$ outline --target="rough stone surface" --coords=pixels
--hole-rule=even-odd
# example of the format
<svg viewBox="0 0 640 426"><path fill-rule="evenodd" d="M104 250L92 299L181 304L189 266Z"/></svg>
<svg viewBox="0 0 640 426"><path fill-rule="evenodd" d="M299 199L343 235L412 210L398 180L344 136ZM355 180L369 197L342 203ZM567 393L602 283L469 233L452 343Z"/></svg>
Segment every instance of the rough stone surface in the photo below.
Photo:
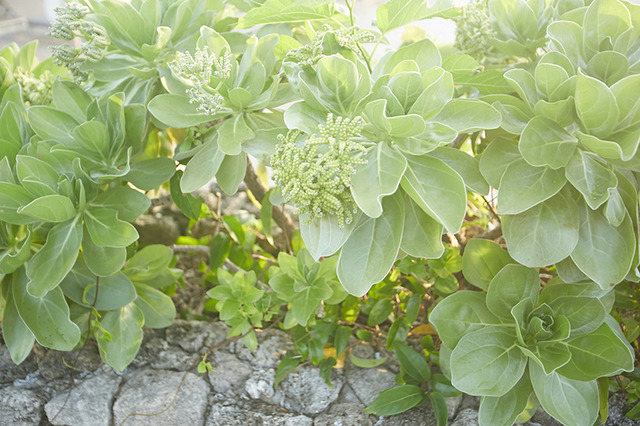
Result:
<svg viewBox="0 0 640 426"><path fill-rule="evenodd" d="M82 426L90 424L94 426L109 425L111 421L111 410L114 396L122 380L120 376L113 373L106 373L87 380L69 392L63 392L59 393L45 405L45 411L50 422L56 425Z"/></svg>
<svg viewBox="0 0 640 426"><path fill-rule="evenodd" d="M114 424L120 424L132 413L159 414L152 416L130 416L127 420L127 426L142 425L154 426L161 425L192 425L201 424L207 407L207 397L210 390L208 383L203 379L191 373L185 373L162 370L143 370L132 377L124 384L113 406ZM182 381L182 385L175 399L176 392ZM173 404L169 407L173 400Z"/></svg>
<svg viewBox="0 0 640 426"><path fill-rule="evenodd" d="M274 406L261 402L244 402L213 403L204 426L260 426L264 425L275 426L310 426L314 423L312 418L303 415L292 413L288 413Z"/></svg>
<svg viewBox="0 0 640 426"><path fill-rule="evenodd" d="M334 370L331 378L333 388L329 387L319 373L319 369L311 367L303 367L298 370L291 373L281 382L279 388L284 394L284 400L282 404L286 409L307 414L316 414L325 410L332 403L337 399L344 382L342 371L338 370Z"/></svg>
<svg viewBox="0 0 640 426"><path fill-rule="evenodd" d="M396 415L382 418L375 426L436 426L437 422L433 413L430 402L427 400L426 402L406 412Z"/></svg>
<svg viewBox="0 0 640 426"><path fill-rule="evenodd" d="M17 379L21 379L25 377L38 369L35 357L33 353L26 358L20 365L16 366L12 362L8 348L4 345L0 347L0 384L10 383Z"/></svg>
<svg viewBox="0 0 640 426"><path fill-rule="evenodd" d="M326 411L328 412L318 415L314 420L313 426L372 426L375 421L375 416L371 416L364 412L364 405L357 403L344 403L340 404L334 404Z"/></svg>
<svg viewBox="0 0 640 426"><path fill-rule="evenodd" d="M281 357L292 347L292 343L290 337L283 331L271 329L257 335L259 346L257 350L253 352L246 347L241 340L234 343L233 347L238 358L247 362L255 368L276 368L279 363Z"/></svg>
<svg viewBox="0 0 640 426"><path fill-rule="evenodd" d="M395 379L395 375L382 367L365 369L358 368L351 366L346 370L346 379L351 388L363 404L368 405L372 403L379 394L381 392L396 385Z"/></svg>
<svg viewBox="0 0 640 426"><path fill-rule="evenodd" d="M463 395L458 395L460 396L447 398L445 400L447 405L448 413L448 420L451 421L456 415L459 410L460 407L463 399Z"/></svg>
<svg viewBox="0 0 640 426"><path fill-rule="evenodd" d="M245 383L253 371L250 366L246 363L237 359L234 355L224 352L214 352L209 360L214 371L208 373L208 379L214 391L215 392L231 396L243 394Z"/></svg>
<svg viewBox="0 0 640 426"><path fill-rule="evenodd" d="M137 218L133 224L137 230L139 235L139 244L144 245L155 244L172 245L180 235L180 227L176 220L170 216L164 216L160 214L152 215L146 214Z"/></svg>
<svg viewBox="0 0 640 426"><path fill-rule="evenodd" d="M605 426L631 426L640 424L640 420L633 420L625 417L625 413L629 411L633 406L632 404L628 404L625 397L620 394L612 394L609 399L609 408L608 417Z"/></svg>
<svg viewBox="0 0 640 426"><path fill-rule="evenodd" d="M213 323L201 322L193 322L181 320L176 320L166 331L166 341L172 345L180 347L187 352L197 352L206 347L210 347L223 341L229 329L224 323L218 322Z"/></svg>
<svg viewBox="0 0 640 426"><path fill-rule="evenodd" d="M163 338L156 336L143 344L138 355L132 364L133 366L138 367L149 365L154 368L159 369L166 369L184 371L191 367L198 357L198 354L191 354L176 346L171 345Z"/></svg>
<svg viewBox="0 0 640 426"><path fill-rule="evenodd" d="M274 390L275 376L275 369L260 369L253 372L245 383L245 390L251 399L258 399L270 404L279 404L283 402L284 397L281 389Z"/></svg>
<svg viewBox="0 0 640 426"><path fill-rule="evenodd" d="M460 411L453 422L450 426L478 426L478 411L471 408L465 408L464 410Z"/></svg>
<svg viewBox="0 0 640 426"><path fill-rule="evenodd" d="M28 389L24 389L13 387L7 387L0 390L0 422L3 426L24 425L36 425L40 423L42 416L42 406L43 402L36 392Z"/></svg>

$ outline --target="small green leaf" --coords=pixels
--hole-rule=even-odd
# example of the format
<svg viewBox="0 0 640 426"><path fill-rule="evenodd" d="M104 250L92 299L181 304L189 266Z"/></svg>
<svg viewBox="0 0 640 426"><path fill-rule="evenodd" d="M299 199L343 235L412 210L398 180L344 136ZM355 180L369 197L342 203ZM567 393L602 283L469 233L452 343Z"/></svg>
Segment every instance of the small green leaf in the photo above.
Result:
<svg viewBox="0 0 640 426"><path fill-rule="evenodd" d="M136 187L144 191L148 191L160 187L170 179L175 172L175 162L170 158L152 158L132 163L130 171L122 178L132 183Z"/></svg>
<svg viewBox="0 0 640 426"><path fill-rule="evenodd" d="M431 370L424 357L413 349L406 345L400 342L394 342L394 350L402 369L410 376L419 382L426 382L430 380L431 376Z"/></svg>
<svg viewBox="0 0 640 426"><path fill-rule="evenodd" d="M477 239L470 239L466 246L462 259L462 272L468 282L484 290L487 290L491 281L500 270L505 266L511 263L515 263L507 251L503 249L496 243L491 240Z"/></svg>
<svg viewBox="0 0 640 426"><path fill-rule="evenodd" d="M374 368L384 363L387 359L387 357L383 357L378 359L366 359L357 357L353 355L350 355L350 360L352 364L358 367L363 368Z"/></svg>
<svg viewBox="0 0 640 426"><path fill-rule="evenodd" d="M615 97L609 88L605 84L598 80L579 72L577 77L575 101L578 115L582 123L588 132L598 137L607 137L617 125L620 117L620 112Z"/></svg>
<svg viewBox="0 0 640 426"><path fill-rule="evenodd" d="M234 195L237 191L239 186L243 180L246 172L247 158L246 154L241 153L237 155L226 155L216 173L216 181L225 194L230 195Z"/></svg>
<svg viewBox="0 0 640 426"><path fill-rule="evenodd" d="M77 212L73 203L69 198L61 195L53 194L37 198L30 203L18 209L17 212L45 222L50 222L54 223L63 222L71 219L76 216Z"/></svg>
<svg viewBox="0 0 640 426"><path fill-rule="evenodd" d="M511 311L514 306L525 299L530 300L535 306L540 288L540 279L537 271L517 264L509 264L500 270L492 280L487 291L486 302L487 307L493 314L502 319L507 321L512 319Z"/></svg>
<svg viewBox="0 0 640 426"><path fill-rule="evenodd" d="M218 147L216 139L205 142L204 144L191 159L188 163L180 184L182 192L187 193L192 192L205 185L214 177L224 159L225 155Z"/></svg>
<svg viewBox="0 0 640 426"><path fill-rule="evenodd" d="M135 304L131 303L126 306L118 310L110 311L104 314L100 322L105 331L111 335L111 340L107 341L99 338L104 332L99 330L98 335L98 345L102 359L108 365L119 371L124 370L134 359L139 349L142 342L143 334L142 327L144 323L144 317L142 312Z"/></svg>
<svg viewBox="0 0 640 426"><path fill-rule="evenodd" d="M527 408L528 401L533 389L530 381L528 375L524 375L518 383L510 390L502 396L492 397L487 396L481 399L479 411L479 420L480 424L489 424L497 426L511 426L522 412Z"/></svg>
<svg viewBox="0 0 640 426"><path fill-rule="evenodd" d="M185 96L170 94L162 94L153 98L148 104L148 108L152 115L161 122L168 126L176 128L185 128L208 122L216 118L216 116L209 115L205 113L197 111L197 106L189 102L189 98Z"/></svg>
<svg viewBox="0 0 640 426"><path fill-rule="evenodd" d="M171 198L176 206L177 206L184 215L193 220L198 220L200 216L202 203L202 197L197 198L188 193L183 194L180 188L180 184L183 174L182 170L178 170L170 179L170 190ZM119 212L119 217L123 217L122 216Z"/></svg>
<svg viewBox="0 0 640 426"><path fill-rule="evenodd" d="M434 391L429 394L429 398L431 402L432 409L433 409L436 420L437 426L446 426L448 421L449 414L448 410L448 406L444 397L439 391Z"/></svg>
<svg viewBox="0 0 640 426"><path fill-rule="evenodd" d="M615 175L609 166L601 163L598 157L590 153L578 149L572 157L566 166L565 175L571 184L583 194L585 200L591 209L596 209L606 202L609 196L609 189L615 188L618 182Z"/></svg>
<svg viewBox="0 0 640 426"><path fill-rule="evenodd" d="M411 385L403 385L388 389L382 392L370 405L366 407L365 411L369 413L384 416L388 416L401 413L410 409L418 405L425 400L425 396L424 391L417 386Z"/></svg>
<svg viewBox="0 0 640 426"><path fill-rule="evenodd" d="M134 283L137 298L133 301L144 315L144 323L146 327L153 328L164 328L170 326L174 320L176 315L176 311L174 303L168 295L147 285L139 283Z"/></svg>
<svg viewBox="0 0 640 426"><path fill-rule="evenodd" d="M387 319L393 310L393 305L389 299L382 299L377 301L370 311L367 323L371 327L378 325Z"/></svg>
<svg viewBox="0 0 640 426"><path fill-rule="evenodd" d="M7 285L5 304L2 314L2 327L3 339L10 353L12 361L16 364L20 364L31 354L35 340L35 338L33 334L21 318L16 307L11 289L11 285Z"/></svg>
<svg viewBox="0 0 640 426"><path fill-rule="evenodd" d="M108 208L93 208L85 211L84 218L86 227L92 240L96 246L103 247L125 247L135 242L138 238L138 231L129 223L118 219L116 210Z"/></svg>
<svg viewBox="0 0 640 426"><path fill-rule="evenodd" d="M297 370L298 366L302 360L300 356L290 355L292 354L286 354L280 361L277 367L274 382L274 387L276 390L279 384L287 375L296 370Z"/></svg>

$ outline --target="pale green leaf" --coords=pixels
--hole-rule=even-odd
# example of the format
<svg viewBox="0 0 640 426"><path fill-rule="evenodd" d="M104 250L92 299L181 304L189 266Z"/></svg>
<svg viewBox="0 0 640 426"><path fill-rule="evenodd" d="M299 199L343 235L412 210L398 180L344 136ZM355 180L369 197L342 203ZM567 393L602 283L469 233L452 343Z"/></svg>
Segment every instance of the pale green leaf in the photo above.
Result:
<svg viewBox="0 0 640 426"><path fill-rule="evenodd" d="M405 214L404 227L400 250L414 257L436 259L442 256L444 249L442 241L443 225L437 221L423 211L409 196L405 196Z"/></svg>
<svg viewBox="0 0 640 426"><path fill-rule="evenodd" d="M124 370L134 359L141 345L143 334L142 327L144 323L144 316L142 312L133 302L123 308L105 313L100 321L101 326L111 335L111 341L101 337L105 334L101 331L98 331L98 345L102 359L108 365L119 371Z"/></svg>
<svg viewBox="0 0 640 426"><path fill-rule="evenodd" d="M181 181L181 188L182 192L187 193L192 192L207 184L214 176L224 159L225 155L219 148L216 140L208 140L188 163Z"/></svg>
<svg viewBox="0 0 640 426"><path fill-rule="evenodd" d="M138 231L129 223L118 219L116 210L108 208L93 208L85 211L84 218L87 230L94 244L99 247L125 247L135 242L138 238Z"/></svg>
<svg viewBox="0 0 640 426"><path fill-rule="evenodd" d="M487 290L491 281L502 268L511 263L515 263L507 251L503 249L496 243L492 241L478 238L472 238L466 245L462 259L462 271L465 278L471 284L484 290Z"/></svg>
<svg viewBox="0 0 640 426"><path fill-rule="evenodd" d="M366 407L365 411L372 414L388 416L404 412L420 404L425 398L425 392L417 386L413 385L403 385L388 389L382 392L378 396L370 405Z"/></svg>
<svg viewBox="0 0 640 426"><path fill-rule="evenodd" d="M515 386L502 396L492 397L487 396L481 399L479 408L478 421L481 426L512 426L518 417L527 407L528 401L533 389L530 381L528 375L524 375Z"/></svg>
<svg viewBox="0 0 640 426"><path fill-rule="evenodd" d="M164 328L170 326L175 318L176 314L176 309L174 303L168 295L147 285L139 283L134 283L137 296L134 302L143 314L146 327L155 328Z"/></svg>
<svg viewBox="0 0 640 426"><path fill-rule="evenodd" d="M531 300L532 306L536 303L540 289L540 279L537 271L517 264L508 264L500 270L492 280L487 291L486 302L487 308L495 315L504 320L511 320L511 311L514 306L525 299Z"/></svg>
<svg viewBox="0 0 640 426"><path fill-rule="evenodd" d="M62 222L69 220L76 216L77 212L73 203L69 198L62 195L53 194L37 198L30 203L18 209L17 213L26 215L44 222L51 222L55 223Z"/></svg>
<svg viewBox="0 0 640 426"><path fill-rule="evenodd" d="M523 131L518 147L524 159L533 166L547 166L553 169L557 169L566 166L575 151L578 142L577 138L570 134L559 125L550 119L536 115L527 125Z"/></svg>
<svg viewBox="0 0 640 426"><path fill-rule="evenodd" d="M591 209L596 209L606 202L609 196L609 190L617 186L617 179L610 167L600 162L597 156L578 149L572 157L565 169L565 175L571 184L583 194L585 200Z"/></svg>

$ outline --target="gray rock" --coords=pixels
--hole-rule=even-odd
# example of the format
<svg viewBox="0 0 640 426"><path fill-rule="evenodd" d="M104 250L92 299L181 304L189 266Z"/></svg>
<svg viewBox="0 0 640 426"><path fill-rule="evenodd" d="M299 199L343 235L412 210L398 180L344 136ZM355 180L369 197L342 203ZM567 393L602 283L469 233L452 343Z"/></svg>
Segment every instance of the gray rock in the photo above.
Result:
<svg viewBox="0 0 640 426"><path fill-rule="evenodd" d="M391 387L396 386L395 375L389 371L381 367L367 369L363 368L351 367L346 370L346 376L347 382L358 398L363 404L368 405L372 403L381 392Z"/></svg>
<svg viewBox="0 0 640 426"><path fill-rule="evenodd" d="M463 397L462 393L456 397L450 397L445 399L447 405L448 413L448 420L451 421L456 415L462 403Z"/></svg>
<svg viewBox="0 0 640 426"><path fill-rule="evenodd" d="M344 382L343 374L341 370L333 370L331 380L333 388L329 387L320 375L319 369L312 367L303 367L287 375L284 380L280 383L279 388L284 394L284 400L282 404L286 409L307 414L316 414L322 412L332 403L337 399Z"/></svg>
<svg viewBox="0 0 640 426"><path fill-rule="evenodd" d="M122 378L114 373L106 373L87 380L69 392L63 392L58 394L45 405L45 411L50 422L55 425L81 426L91 424L92 426L109 425L111 421L111 408L114 396L117 391Z"/></svg>
<svg viewBox="0 0 640 426"><path fill-rule="evenodd" d="M27 389L16 388L12 386L0 389L0 422L3 426L24 425L36 425L40 423L42 416L42 407L43 401L34 391Z"/></svg>
<svg viewBox="0 0 640 426"><path fill-rule="evenodd" d="M126 426L145 425L153 426L164 425L195 425L203 423L207 404L207 397L210 390L207 381L191 373L185 373L162 370L143 370L129 379L122 387L113 407L114 424L119 425L127 418ZM151 416L128 416L133 413L158 414Z"/></svg>
<svg viewBox="0 0 640 426"><path fill-rule="evenodd" d="M625 417L625 413L629 411L633 406L633 404L628 404L625 397L620 394L611 394L609 397L609 409L607 421L605 422L605 426L627 426L640 425L640 420L636 420Z"/></svg>
<svg viewBox="0 0 640 426"><path fill-rule="evenodd" d="M158 213L154 215L145 214L137 218L133 225L137 229L139 236L139 242L141 246L152 244L172 245L180 235L180 227L175 218L168 216L164 216Z"/></svg>
<svg viewBox="0 0 640 426"><path fill-rule="evenodd" d="M95 371L103 365L96 342L90 339L87 344L80 348L70 352L61 352L53 350L46 350L43 356L38 357L38 367L42 377L46 380L49 381L73 374L76 371Z"/></svg>
<svg viewBox="0 0 640 426"><path fill-rule="evenodd" d="M191 353L198 352L203 348L212 346L221 342L225 339L229 329L224 323L220 322L211 323L180 320L176 320L166 331L166 341L173 345L179 346L186 351Z"/></svg>
<svg viewBox="0 0 640 426"><path fill-rule="evenodd" d="M561 426L563 425L550 415L541 407L539 407L532 417L527 423L537 424L543 426Z"/></svg>
<svg viewBox="0 0 640 426"><path fill-rule="evenodd" d="M459 412L454 421L450 426L479 426L478 419L478 411L471 408L466 408Z"/></svg>
<svg viewBox="0 0 640 426"><path fill-rule="evenodd" d="M34 354L32 353L19 365L14 364L10 356L9 348L5 345L1 345L0 348L0 383L10 383L17 379L21 379L25 377L29 374L37 370L37 363Z"/></svg>
<svg viewBox="0 0 640 426"><path fill-rule="evenodd" d="M217 352L212 353L210 361L212 367L214 371L208 373L208 379L214 391L220 393L230 396L238 395L243 393L245 383L253 371L248 364L237 359L234 355L224 352Z"/></svg>
<svg viewBox="0 0 640 426"><path fill-rule="evenodd" d="M293 346L291 339L288 334L280 330L269 329L262 333L257 334L259 345L256 351L253 352L247 348L241 340L235 342L234 346L235 352L238 358L249 363L255 368L276 368L279 363L281 357Z"/></svg>
<svg viewBox="0 0 640 426"><path fill-rule="evenodd" d="M357 403L346 403L342 404L335 404L330 407L326 413L319 414L314 420L313 426L369 426L373 425L375 417L369 415L364 412L364 405Z"/></svg>
<svg viewBox="0 0 640 426"><path fill-rule="evenodd" d="M345 383L338 398L337 403L343 404L354 403L363 404L363 403L348 383Z"/></svg>
<svg viewBox="0 0 640 426"><path fill-rule="evenodd" d="M270 404L281 404L284 398L282 389L274 390L275 374L275 369L267 369L265 370L257 370L252 373L245 383L245 392L253 399L258 399Z"/></svg>
<svg viewBox="0 0 640 426"><path fill-rule="evenodd" d="M229 401L212 404L210 411L204 426L312 426L313 420L306 416L298 414L284 412L280 408L259 401L255 401L244 403L240 401Z"/></svg>
<svg viewBox="0 0 640 426"><path fill-rule="evenodd" d="M182 371L186 371L192 366L199 356L198 354L191 354L178 347L170 345L166 340L159 337L154 337L142 346L138 354L131 365L137 368L148 365L156 369L166 369Z"/></svg>
<svg viewBox="0 0 640 426"><path fill-rule="evenodd" d="M407 411L397 415L385 417L382 417L380 421L376 423L376 426L436 426L437 422L433 413L429 399L427 401Z"/></svg>

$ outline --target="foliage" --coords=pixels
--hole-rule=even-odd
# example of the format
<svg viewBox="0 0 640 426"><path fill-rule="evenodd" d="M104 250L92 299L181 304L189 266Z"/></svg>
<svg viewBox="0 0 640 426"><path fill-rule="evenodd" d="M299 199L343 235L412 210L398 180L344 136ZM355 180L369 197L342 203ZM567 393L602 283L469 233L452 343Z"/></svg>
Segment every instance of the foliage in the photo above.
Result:
<svg viewBox="0 0 640 426"><path fill-rule="evenodd" d="M163 189L194 226L199 220L215 220L214 236L179 238L177 243L206 246L210 257L201 266L209 298L204 307L230 326L229 336L255 349L259 329L278 326L293 333L295 345L276 370L276 385L295 368L310 361L330 386L332 370L348 362L361 368L381 366L391 350L401 364L396 387L383 392L366 410L379 415L394 415L429 400L440 424L447 424L446 398L461 391L481 396L480 424L524 422L538 404L565 424L589 424L606 418L608 389L625 391L633 403L640 395L634 361L638 345L638 192L640 7L618 0L487 0L457 8L451 1L391 0L377 8L375 31L356 27L353 2L274 0L252 2L241 0L83 0L59 9L51 34L73 43L54 47L51 60L35 60L36 43L0 49L0 267L3 337L15 362L23 362L35 343L59 350L72 350L95 336L104 362L122 371L134 358L142 340L143 327L167 327L177 314L170 296L181 275L171 248L155 245L140 248L134 223ZM454 19L458 26L456 45L441 49L428 39L413 40L397 49L376 52L390 31L432 16ZM234 195L244 179L261 217L221 215L190 194L214 178L225 194ZM361 359L350 351L365 340L384 355L377 359ZM283 205L289 202L301 217L297 230ZM275 187L267 191L267 166L272 167ZM495 243L502 231L507 250ZM199 370L211 369L204 357Z"/></svg>

